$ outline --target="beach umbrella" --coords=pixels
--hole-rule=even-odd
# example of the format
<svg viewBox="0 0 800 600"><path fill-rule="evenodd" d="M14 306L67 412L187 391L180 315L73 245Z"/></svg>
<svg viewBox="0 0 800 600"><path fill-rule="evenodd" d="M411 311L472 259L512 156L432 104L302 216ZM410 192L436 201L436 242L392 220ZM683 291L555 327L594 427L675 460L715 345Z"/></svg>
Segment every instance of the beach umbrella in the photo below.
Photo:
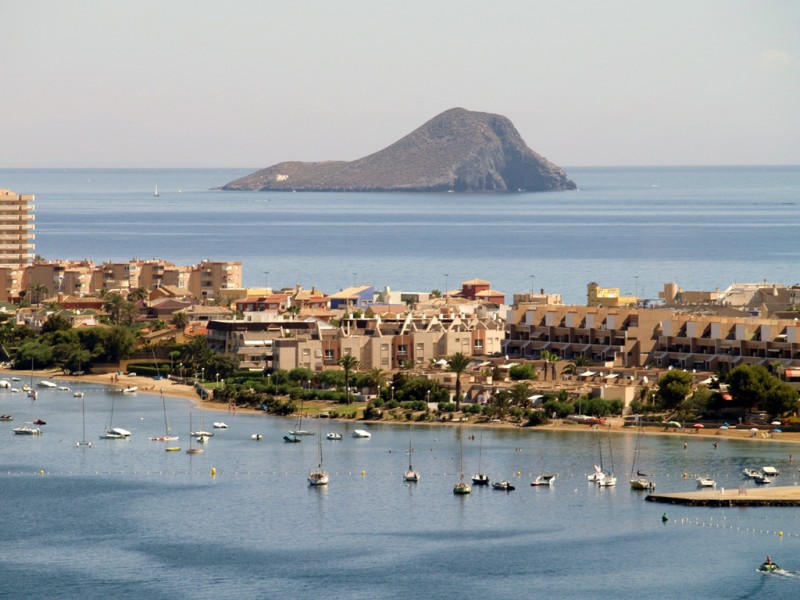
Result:
<svg viewBox="0 0 800 600"><path fill-rule="evenodd" d="M704 425L700 423L696 423L695 425L694 423L694 428L704 428Z"/></svg>
<svg viewBox="0 0 800 600"><path fill-rule="evenodd" d="M783 431L780 429L773 429L772 432L775 433L780 433Z"/></svg>
<svg viewBox="0 0 800 600"><path fill-rule="evenodd" d="M721 430L727 430L729 429L728 425L724 425L718 428Z"/></svg>
<svg viewBox="0 0 800 600"><path fill-rule="evenodd" d="M754 427L750 429L750 432L757 432L759 431L757 427Z"/></svg>
<svg viewBox="0 0 800 600"><path fill-rule="evenodd" d="M783 424L781 422L776 420L776 421L771 422L771 425L775 426L779 426Z"/></svg>
<svg viewBox="0 0 800 600"><path fill-rule="evenodd" d="M682 425L676 421L671 421L667 422L667 425L670 426L678 428L682 428Z"/></svg>

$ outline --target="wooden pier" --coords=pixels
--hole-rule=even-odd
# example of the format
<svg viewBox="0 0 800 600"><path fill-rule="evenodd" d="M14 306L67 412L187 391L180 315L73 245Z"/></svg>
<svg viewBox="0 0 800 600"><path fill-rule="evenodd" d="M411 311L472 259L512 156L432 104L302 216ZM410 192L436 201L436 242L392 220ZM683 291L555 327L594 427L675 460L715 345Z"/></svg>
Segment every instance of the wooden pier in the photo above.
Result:
<svg viewBox="0 0 800 600"><path fill-rule="evenodd" d="M800 507L800 486L773 486L757 488L747 487L743 484L737 488L708 489L692 492L653 494L647 495L646 500L652 502L692 506L721 507L761 507L765 506L786 507Z"/></svg>

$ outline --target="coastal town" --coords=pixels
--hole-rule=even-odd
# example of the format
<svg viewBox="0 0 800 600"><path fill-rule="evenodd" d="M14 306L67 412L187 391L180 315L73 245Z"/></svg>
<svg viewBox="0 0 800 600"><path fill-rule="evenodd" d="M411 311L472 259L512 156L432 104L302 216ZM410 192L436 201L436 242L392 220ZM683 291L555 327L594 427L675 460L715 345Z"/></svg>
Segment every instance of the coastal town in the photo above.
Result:
<svg viewBox="0 0 800 600"><path fill-rule="evenodd" d="M787 431L796 425L797 389L800 385L800 287L767 282L731 284L726 290L686 291L670 281L656 299L621 294L619 289L588 283L585 306L563 305L560 293L544 291L509 294L493 289L487 280L473 278L452 289L413 292L357 284L334 292L302 287L243 287L242 262L204 260L194 265L177 265L162 259L132 259L128 261L46 260L33 255L33 198L2 189L0 199L5 219L0 227L4 242L0 264L3 359L18 368L60 369L64 373L124 374L133 370L200 384L202 397L212 396L228 405L265 406L267 396L284 398L273 409L295 411L297 398L361 403L363 417L392 416L384 407L423 410L428 419L468 412L533 424L573 413L621 417L658 410L662 418L736 420L764 427L763 436L772 435L768 424L777 417ZM727 376L736 371L768 381L769 397L754 397L744 385L727 385ZM680 380L683 397L666 401L658 383L664 377ZM236 389L237 379L248 390L254 378L266 387L254 397ZM96 343L95 338L120 334L122 341ZM74 335L67 344L52 334L68 330Z"/></svg>

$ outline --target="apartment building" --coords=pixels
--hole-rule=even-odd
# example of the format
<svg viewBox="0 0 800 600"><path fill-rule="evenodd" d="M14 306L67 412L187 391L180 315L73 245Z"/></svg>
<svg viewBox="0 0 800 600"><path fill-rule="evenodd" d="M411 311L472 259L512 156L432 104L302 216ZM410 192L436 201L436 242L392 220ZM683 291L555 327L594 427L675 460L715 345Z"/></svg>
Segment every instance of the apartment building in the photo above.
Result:
<svg viewBox="0 0 800 600"><path fill-rule="evenodd" d="M674 367L702 370L716 370L724 364L731 367L746 363L768 365L776 362L785 367L800 367L800 325L792 319L766 319L755 317L726 317L676 312L668 309L618 309L571 306L561 307L516 307L510 320L503 351L510 357L540 359L543 351L553 352L565 360L584 357L595 362L617 367Z"/></svg>
<svg viewBox="0 0 800 600"><path fill-rule="evenodd" d="M221 291L229 289L237 289L242 287L242 261L216 261L205 260L190 268L188 287L191 295L202 300L211 299L217 297Z"/></svg>
<svg viewBox="0 0 800 600"><path fill-rule="evenodd" d="M92 287L93 274L97 268L93 261L86 259L79 261L37 261L25 267L22 282L22 289L31 290L41 290L40 299L54 297L60 294L71 296L82 296L91 293Z"/></svg>
<svg viewBox="0 0 800 600"><path fill-rule="evenodd" d="M607 288L601 287L597 282L592 282L587 285L587 306L592 307L612 308L625 307L635 307L638 303L638 299L636 296L622 295L619 288Z"/></svg>
<svg viewBox="0 0 800 600"><path fill-rule="evenodd" d="M33 242L34 238L34 195L24 195L13 192L9 189L0 189L0 267L15 268L27 263L33 258L32 250L36 247Z"/></svg>

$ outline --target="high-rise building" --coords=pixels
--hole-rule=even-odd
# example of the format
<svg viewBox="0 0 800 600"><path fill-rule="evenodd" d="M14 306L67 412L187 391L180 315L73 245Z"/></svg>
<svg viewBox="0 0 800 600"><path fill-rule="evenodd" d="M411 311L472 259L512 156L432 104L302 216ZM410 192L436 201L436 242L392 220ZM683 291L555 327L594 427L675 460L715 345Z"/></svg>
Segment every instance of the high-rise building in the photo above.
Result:
<svg viewBox="0 0 800 600"><path fill-rule="evenodd" d="M0 267L18 267L29 262L33 257L32 251L35 247L33 243L34 235L33 195L22 195L15 193L8 189L0 189Z"/></svg>

